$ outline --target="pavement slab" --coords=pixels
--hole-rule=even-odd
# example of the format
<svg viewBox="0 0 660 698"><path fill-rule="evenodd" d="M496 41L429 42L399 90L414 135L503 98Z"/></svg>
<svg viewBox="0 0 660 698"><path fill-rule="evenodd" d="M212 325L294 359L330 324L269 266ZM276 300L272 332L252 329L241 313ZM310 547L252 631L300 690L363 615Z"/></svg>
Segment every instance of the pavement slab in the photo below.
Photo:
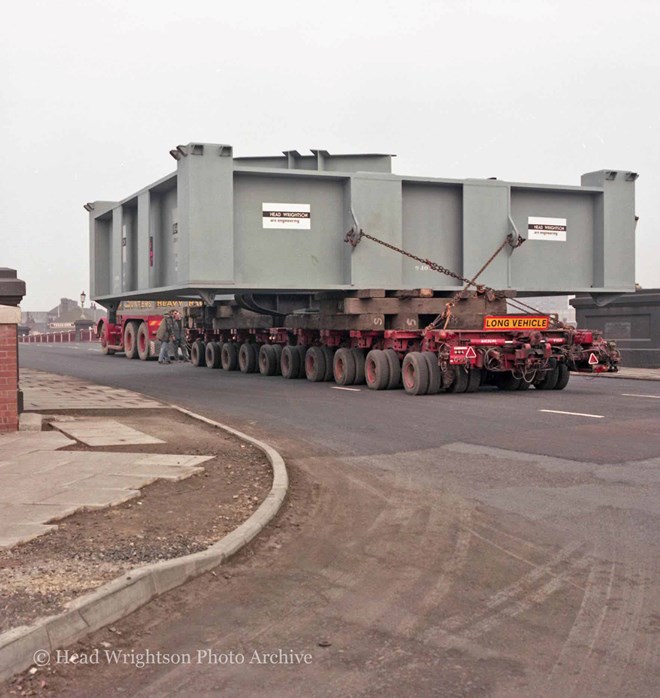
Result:
<svg viewBox="0 0 660 698"><path fill-rule="evenodd" d="M17 456L36 452L51 451L76 443L59 432L16 432L15 434L7 435L0 435L0 461L5 462L13 459Z"/></svg>
<svg viewBox="0 0 660 698"><path fill-rule="evenodd" d="M212 457L192 455L89 451L65 451L57 450L77 443L59 431L23 432L0 437L0 549L30 540L51 530L49 522L63 518L81 509L113 506L139 496L141 488L159 479L179 481L203 470L200 465ZM60 425L78 440L90 445L97 445L161 444L166 442L110 419L98 420L63 419Z"/></svg>
<svg viewBox="0 0 660 698"><path fill-rule="evenodd" d="M75 378L47 373L41 371L20 367L20 384L24 397L24 410L29 411L46 411L68 409L90 409L165 408L164 404L128 390L91 384Z"/></svg>
<svg viewBox="0 0 660 698"><path fill-rule="evenodd" d="M112 419L90 419L83 418L70 420L51 420L50 425L65 434L77 440L90 446L104 446L127 445L150 444L165 443L164 441L139 431Z"/></svg>

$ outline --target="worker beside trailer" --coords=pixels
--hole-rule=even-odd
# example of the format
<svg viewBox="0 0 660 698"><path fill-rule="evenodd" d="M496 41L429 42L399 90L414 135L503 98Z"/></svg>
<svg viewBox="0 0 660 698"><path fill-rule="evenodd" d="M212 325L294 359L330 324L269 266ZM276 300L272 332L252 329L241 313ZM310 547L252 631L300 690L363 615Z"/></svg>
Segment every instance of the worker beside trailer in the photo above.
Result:
<svg viewBox="0 0 660 698"><path fill-rule="evenodd" d="M115 309L110 309L108 315L97 323L96 334L100 341L102 353L109 355L123 352L128 359L152 360L160 355L161 341L157 335L163 317L175 310L180 310L185 307L201 306L203 302L196 300L177 301L173 300L130 300L119 303ZM185 343L184 332L179 330L176 337L179 347ZM184 350L183 355L188 356Z"/></svg>

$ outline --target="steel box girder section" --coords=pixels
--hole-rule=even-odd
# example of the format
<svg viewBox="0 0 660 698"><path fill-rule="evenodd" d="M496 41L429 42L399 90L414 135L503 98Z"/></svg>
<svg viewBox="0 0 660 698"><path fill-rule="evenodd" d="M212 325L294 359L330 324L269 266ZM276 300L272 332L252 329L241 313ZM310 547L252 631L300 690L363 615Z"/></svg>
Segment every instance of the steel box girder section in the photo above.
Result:
<svg viewBox="0 0 660 698"><path fill-rule="evenodd" d="M89 205L92 297L100 302L126 298L183 298L236 291L301 292L371 288L457 290L460 284L395 253L364 241L353 250L342 242L345 234L354 224L392 244L437 262L463 276L471 277L512 230L527 238L530 219L565 220L565 239L530 239L519 249L502 251L479 280L492 288L517 290L522 293L625 292L634 288L634 173L605 170L584 175L581 186L540 185L490 180L405 177L384 172L331 171L248 166L232 156L232 147L209 144L187 144L174 173L118 202L99 201ZM282 206L303 205L309 208L309 228L267 228L262 208L269 202ZM368 156L353 156L356 162L370 163Z"/></svg>

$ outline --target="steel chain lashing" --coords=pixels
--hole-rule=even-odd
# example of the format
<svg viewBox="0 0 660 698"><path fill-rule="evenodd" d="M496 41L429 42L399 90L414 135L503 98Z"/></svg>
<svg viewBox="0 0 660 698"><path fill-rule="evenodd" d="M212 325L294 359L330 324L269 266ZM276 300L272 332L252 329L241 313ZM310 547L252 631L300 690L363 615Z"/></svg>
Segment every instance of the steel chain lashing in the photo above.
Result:
<svg viewBox="0 0 660 698"><path fill-rule="evenodd" d="M509 233L504 241L498 247L472 279L464 277L430 260L422 258L371 235L366 233L361 228L357 233L353 227L345 236L344 241L356 247L360 240L364 237L409 258L419 262L438 272L449 276L466 284L465 288L455 293L451 300L447 303L445 311L435 319L427 329L432 329L438 326L443 319L448 323L452 308L465 290L474 285L478 293L495 292L492 288L476 283L476 280L508 243L514 249L523 244L524 240L519 234L515 240L513 234Z"/></svg>

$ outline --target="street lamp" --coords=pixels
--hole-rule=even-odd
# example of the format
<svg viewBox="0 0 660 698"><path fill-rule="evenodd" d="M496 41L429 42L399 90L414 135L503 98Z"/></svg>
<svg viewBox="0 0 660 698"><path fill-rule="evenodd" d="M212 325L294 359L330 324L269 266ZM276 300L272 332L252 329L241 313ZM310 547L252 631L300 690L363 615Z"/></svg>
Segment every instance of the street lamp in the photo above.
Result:
<svg viewBox="0 0 660 698"><path fill-rule="evenodd" d="M83 289L80 295L81 308L84 308L85 301L87 297Z"/></svg>

